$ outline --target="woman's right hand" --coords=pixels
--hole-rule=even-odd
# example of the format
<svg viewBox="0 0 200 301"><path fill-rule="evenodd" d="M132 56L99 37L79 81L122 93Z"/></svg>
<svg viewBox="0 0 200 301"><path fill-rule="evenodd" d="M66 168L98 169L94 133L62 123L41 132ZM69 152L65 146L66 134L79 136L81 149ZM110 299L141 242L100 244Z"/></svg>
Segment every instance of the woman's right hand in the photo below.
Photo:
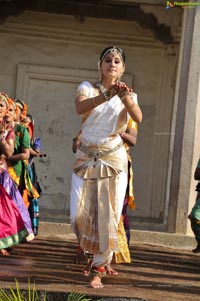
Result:
<svg viewBox="0 0 200 301"><path fill-rule="evenodd" d="M121 82L116 84L117 86L118 91L118 95L122 100L123 98L123 97L127 95L134 90L132 90L132 89L127 86L124 82Z"/></svg>
<svg viewBox="0 0 200 301"><path fill-rule="evenodd" d="M111 88L107 90L107 96L108 94L109 98L111 98L116 95L118 95L122 100L123 98L123 97L127 95L134 90L132 90L132 89L127 86L124 82L120 82L115 84L111 87Z"/></svg>

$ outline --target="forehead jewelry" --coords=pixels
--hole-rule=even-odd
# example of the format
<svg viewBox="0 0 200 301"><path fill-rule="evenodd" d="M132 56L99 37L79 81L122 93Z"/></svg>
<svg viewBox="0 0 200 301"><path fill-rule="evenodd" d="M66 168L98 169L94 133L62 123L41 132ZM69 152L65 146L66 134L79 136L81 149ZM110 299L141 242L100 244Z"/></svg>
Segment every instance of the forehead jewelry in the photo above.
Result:
<svg viewBox="0 0 200 301"><path fill-rule="evenodd" d="M119 54L119 53L115 46L113 48L108 51L113 55Z"/></svg>
<svg viewBox="0 0 200 301"><path fill-rule="evenodd" d="M121 54L115 46L113 48L109 48L104 54L101 59L101 60L98 61L98 70L100 70L100 66L103 60L108 53L113 54L111 55L115 55L118 54L123 64L123 66L124 64L125 66L124 61Z"/></svg>

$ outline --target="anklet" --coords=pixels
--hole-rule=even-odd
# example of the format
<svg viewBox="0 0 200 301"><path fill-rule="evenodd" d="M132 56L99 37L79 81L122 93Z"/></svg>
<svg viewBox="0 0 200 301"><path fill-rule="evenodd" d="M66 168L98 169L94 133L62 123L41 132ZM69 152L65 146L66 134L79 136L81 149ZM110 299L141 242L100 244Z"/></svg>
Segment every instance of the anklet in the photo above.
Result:
<svg viewBox="0 0 200 301"><path fill-rule="evenodd" d="M100 278L104 277L105 275L106 277L106 271L104 267L95 267L93 266L90 271L90 276L98 276Z"/></svg>

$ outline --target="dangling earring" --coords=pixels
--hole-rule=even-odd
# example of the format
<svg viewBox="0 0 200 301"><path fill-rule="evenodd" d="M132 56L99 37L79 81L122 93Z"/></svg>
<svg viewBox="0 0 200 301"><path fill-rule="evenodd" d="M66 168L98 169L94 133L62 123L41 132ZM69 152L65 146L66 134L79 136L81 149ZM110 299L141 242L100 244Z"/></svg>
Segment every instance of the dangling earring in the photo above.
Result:
<svg viewBox="0 0 200 301"><path fill-rule="evenodd" d="M102 80L102 76L101 63L102 62L98 61L97 66L99 74L98 82L101 82Z"/></svg>
<svg viewBox="0 0 200 301"><path fill-rule="evenodd" d="M100 74L99 75L98 82L101 82L102 80L102 71L100 70L99 69L100 73L99 71Z"/></svg>

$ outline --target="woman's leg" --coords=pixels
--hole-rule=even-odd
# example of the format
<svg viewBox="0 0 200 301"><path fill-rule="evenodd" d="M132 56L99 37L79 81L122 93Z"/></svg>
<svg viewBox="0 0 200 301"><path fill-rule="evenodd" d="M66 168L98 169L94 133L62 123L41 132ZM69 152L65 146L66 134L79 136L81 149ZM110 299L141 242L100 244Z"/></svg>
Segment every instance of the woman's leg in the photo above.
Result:
<svg viewBox="0 0 200 301"><path fill-rule="evenodd" d="M97 272L95 276L92 271L93 276L90 283L92 287L96 288L100 288L104 286L103 285L101 281L102 276L106 275L108 271L108 270L113 271L116 276L117 272L113 270L110 266L112 259L113 255L113 251L107 251L107 252L99 254L95 254L93 258L92 269L95 270L96 268ZM118 184L116 188L116 192L115 205L115 216L116 222L118 225L121 215L126 191L127 181L127 174L123 172L118 175L118 176L116 180ZM98 268L100 268L100 272L98 274Z"/></svg>
<svg viewBox="0 0 200 301"><path fill-rule="evenodd" d="M83 179L79 177L74 173L72 175L71 185L70 198L70 222L75 234L77 234L76 232L75 225L75 221L78 209L79 198L80 192L81 194L81 189L83 185ZM76 263L85 262L86 262L86 258L87 259L83 250L80 246L78 246L76 254L75 261ZM83 272L84 273L86 274L87 273Z"/></svg>
<svg viewBox="0 0 200 301"><path fill-rule="evenodd" d="M120 219L123 208L125 196L127 183L127 174L123 172L119 174L119 184L117 188L117 190L118 200L116 205L117 211L117 224L119 224ZM110 261L105 267L107 275L118 275L119 273L111 267L111 265L112 257Z"/></svg>
<svg viewBox="0 0 200 301"><path fill-rule="evenodd" d="M91 279L90 283L91 287L96 288L102 288L103 286L101 279L102 277L106 276L106 271L105 266L109 265L112 259L113 253L114 252L108 251L107 252L99 254L95 254L93 257L93 259L92 266L90 271Z"/></svg>

